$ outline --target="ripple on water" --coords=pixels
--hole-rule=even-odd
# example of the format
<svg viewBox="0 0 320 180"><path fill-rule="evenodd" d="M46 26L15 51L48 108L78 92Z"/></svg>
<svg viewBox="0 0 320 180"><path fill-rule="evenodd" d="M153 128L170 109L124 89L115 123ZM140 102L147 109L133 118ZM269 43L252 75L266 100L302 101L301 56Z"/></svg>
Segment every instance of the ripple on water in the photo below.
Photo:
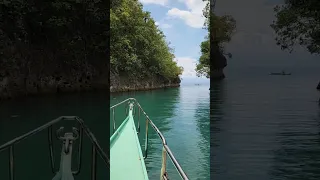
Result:
<svg viewBox="0 0 320 180"><path fill-rule="evenodd" d="M222 180L226 179L230 180L247 179L245 180L294 179L320 179L320 109L315 101L320 96L312 87L314 86L312 78L300 79L290 78L276 79L261 76L261 79L245 78L237 77L237 80L231 78L221 83L215 85L211 93L211 116L211 164L212 179Z"/></svg>
<svg viewBox="0 0 320 180"><path fill-rule="evenodd" d="M171 150L190 179L194 179L209 180L209 158L210 154L209 147L210 127L209 116L209 86L181 86L183 87L163 90L156 90L152 92L140 92L133 95L139 102L149 116L164 135ZM150 132L149 136L148 157L146 161L147 168L150 179L159 179L161 164L161 155L162 147L161 142L154 131L149 127ZM168 173L170 179L181 179L169 159L168 158ZM142 148L144 148L144 132L145 124L142 122L140 137L140 142L142 142ZM113 104L132 95L123 94L117 98L117 101L111 101L111 104Z"/></svg>

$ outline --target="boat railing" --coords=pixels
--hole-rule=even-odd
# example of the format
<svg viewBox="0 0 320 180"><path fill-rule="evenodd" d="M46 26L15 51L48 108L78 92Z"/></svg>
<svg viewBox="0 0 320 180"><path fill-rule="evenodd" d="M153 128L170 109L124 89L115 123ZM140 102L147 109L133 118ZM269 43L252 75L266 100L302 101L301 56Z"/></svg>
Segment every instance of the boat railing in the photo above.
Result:
<svg viewBox="0 0 320 180"><path fill-rule="evenodd" d="M82 119L76 116L61 116L23 135L18 137L0 146L0 153L8 149L9 149L9 180L14 180L15 174L15 170L14 161L15 157L14 150L14 146L20 142L36 134L45 130L48 130L48 139L51 167L52 172L56 174L53 180L63 179L63 177L67 177L73 180L73 175L79 174L81 169L82 155L82 150L83 130L92 144L92 153L91 180L96 180L97 153L99 155L108 169L110 169L110 162L109 158L106 153L102 149L94 135L86 125ZM60 135L64 127L60 127L56 132L57 138L63 141L62 148L61 156L60 169L57 171L55 167L55 157L53 149L53 125L54 125L65 120L70 121L76 121L79 125L78 129L73 126L73 132L66 133L60 137ZM72 144L77 139L79 139L78 154L77 161L78 159L77 169L74 171L71 170Z"/></svg>
<svg viewBox="0 0 320 180"><path fill-rule="evenodd" d="M181 178L185 180L189 180L186 174L183 170L181 166L176 159L169 147L166 140L161 132L146 113L141 106L138 101L134 98L129 98L125 100L110 107L110 111L112 111L113 132L115 132L116 128L115 112L115 108L122 104L125 104L125 111L126 115L128 115L130 104L132 105L136 105L138 109L138 114L137 133L140 133L140 125L141 113L145 116L146 120L145 142L144 157L145 160L147 158L148 150L148 129L149 123L151 126L155 131L158 135L162 142L162 164L160 178L165 180L168 179L168 175L166 169L166 164L167 154L178 172ZM136 116L137 111L135 107L133 110L133 115Z"/></svg>

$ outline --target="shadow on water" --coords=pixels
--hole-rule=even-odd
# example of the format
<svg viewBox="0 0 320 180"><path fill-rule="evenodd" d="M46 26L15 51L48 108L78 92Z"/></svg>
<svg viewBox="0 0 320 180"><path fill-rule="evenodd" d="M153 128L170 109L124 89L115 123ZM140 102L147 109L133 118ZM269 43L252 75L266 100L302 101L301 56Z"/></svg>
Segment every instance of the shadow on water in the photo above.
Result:
<svg viewBox="0 0 320 180"><path fill-rule="evenodd" d="M111 106L124 100L131 97L136 98L139 103L144 110L150 118L158 128L163 134L167 140L173 142L168 138L167 134L173 127L174 118L176 115L179 100L180 88L169 88L167 89L162 89L150 91L131 92L119 93L112 93L110 98L111 98L110 104ZM146 163L147 169L150 179L158 179L160 175L161 163L162 143L160 139L157 134L149 124L148 158L147 156ZM144 154L145 144L145 137L146 121L145 117L141 113L140 122L140 128L139 139L142 147L142 151ZM115 109L116 121L116 128L120 126L120 125L126 117L125 112L125 105L121 105ZM137 113L134 118L137 126L139 119ZM169 165L168 171L174 170ZM170 160L168 158L168 164L171 164ZM112 130L111 121L110 123L111 132ZM110 114L110 118L112 118L112 114Z"/></svg>
<svg viewBox="0 0 320 180"><path fill-rule="evenodd" d="M108 118L106 112L108 96L103 92L90 92L86 93L77 93L65 95L53 95L34 97L28 97L28 98L3 102L0 105L0 145L14 138L30 131L60 116L70 116L74 115L82 118L93 133L104 150L107 152L109 144L107 137L106 130ZM15 160L14 158L16 180L29 179L52 179L55 175L51 172L47 131L43 131L21 142L15 146ZM81 180L89 179L91 168L91 145L87 136L84 136L83 143L83 154L81 171L79 175L74 178ZM0 179L7 180L9 173L8 151L7 150L0 153ZM102 160L98 157L97 179L105 179L107 175L106 171L110 170L102 164ZM61 141L54 139L55 165L59 168L61 145ZM61 126L65 126L67 131L74 123L58 123L54 128L54 132ZM77 162L76 157L77 153L74 151L73 167L76 168ZM77 140L74 145L74 150L78 145Z"/></svg>
<svg viewBox="0 0 320 180"><path fill-rule="evenodd" d="M279 146L274 152L274 161L270 173L272 179L291 180L313 180L320 179L320 152L320 106L318 112L312 119L312 121L299 125L299 129L291 125L291 126L282 125L280 132L276 137L276 141L278 142Z"/></svg>
<svg viewBox="0 0 320 180"><path fill-rule="evenodd" d="M219 134L221 130L221 129L220 125L223 120L224 113L223 108L224 110L225 94L224 96L226 85L226 81L222 81L218 82L211 82L210 97L210 174L211 178L214 178L216 174L220 174L224 169L219 162L223 161L223 157L218 157L216 152L219 150L220 142Z"/></svg>

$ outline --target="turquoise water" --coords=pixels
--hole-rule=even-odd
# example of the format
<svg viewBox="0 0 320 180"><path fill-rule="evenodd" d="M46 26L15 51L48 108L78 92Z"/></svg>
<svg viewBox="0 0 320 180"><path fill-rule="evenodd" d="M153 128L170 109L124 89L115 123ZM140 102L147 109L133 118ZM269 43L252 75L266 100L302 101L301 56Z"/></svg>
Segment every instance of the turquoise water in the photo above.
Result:
<svg viewBox="0 0 320 180"><path fill-rule="evenodd" d="M173 88L142 92L114 94L111 95L111 105L115 104L130 97L136 98L154 123L164 135L171 150L182 167L190 179L201 179L203 180L210 179L210 167L209 162L210 146L209 142L210 138L209 125L209 86L202 86L186 85L179 88ZM159 179L160 175L162 146L161 142L154 130L149 125L149 136L148 157L146 160L147 169L150 179ZM180 179L179 176L168 157L168 174L170 179ZM145 119L141 119L141 131L139 137L144 150L145 128ZM119 107L116 112L116 117L118 127L125 116L119 114L124 113L124 107ZM112 132L112 123L110 126Z"/></svg>

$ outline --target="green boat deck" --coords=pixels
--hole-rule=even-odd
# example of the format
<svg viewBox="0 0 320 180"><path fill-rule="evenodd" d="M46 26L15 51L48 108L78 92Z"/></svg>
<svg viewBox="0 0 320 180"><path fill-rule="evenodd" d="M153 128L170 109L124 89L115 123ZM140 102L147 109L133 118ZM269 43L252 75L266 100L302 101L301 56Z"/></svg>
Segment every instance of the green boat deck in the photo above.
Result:
<svg viewBox="0 0 320 180"><path fill-rule="evenodd" d="M133 118L132 111L133 110L129 110L129 113L127 117L111 137L110 140L110 179L117 180L127 180L131 179L138 180L148 180L148 176L141 148Z"/></svg>
<svg viewBox="0 0 320 180"><path fill-rule="evenodd" d="M166 140L160 131L142 108L135 98L129 98L121 102L110 107L110 111L112 111L113 134L110 138L110 179L115 180L149 180L146 168L145 159L149 156L147 155L148 149L148 130L149 124L158 136L162 143L162 159L161 168L159 165L159 169L161 169L160 176L160 180L165 180L169 179L167 171L167 156L169 158L178 172L181 178L185 180L189 180L189 179L174 156L168 145ZM127 116L118 128L116 128L115 112L115 108L123 103L126 109L125 110ZM143 117L146 119L145 133L145 137L144 156L143 156L138 136L138 132L140 132L140 121ZM137 129L135 124L134 117L137 117Z"/></svg>

